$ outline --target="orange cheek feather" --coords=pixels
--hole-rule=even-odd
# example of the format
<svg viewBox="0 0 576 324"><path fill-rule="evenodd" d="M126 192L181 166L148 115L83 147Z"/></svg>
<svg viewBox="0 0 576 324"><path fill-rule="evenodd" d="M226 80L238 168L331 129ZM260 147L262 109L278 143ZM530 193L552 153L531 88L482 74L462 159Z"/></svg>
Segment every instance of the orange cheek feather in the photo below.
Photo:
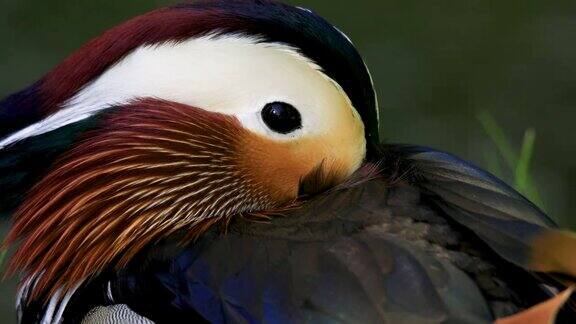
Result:
<svg viewBox="0 0 576 324"><path fill-rule="evenodd" d="M240 158L239 149L245 147L246 139L250 134L234 118L197 109L184 105L156 100L144 100L121 108L106 117L102 128L92 133L62 157L45 177L33 188L15 214L15 222L3 246L19 244L9 266L8 273L23 272L29 276L41 273L32 292L32 299L45 294L52 295L59 287L66 291L85 279L102 271L108 267L123 267L145 246L177 231L187 231L189 240L195 238L215 223L226 223L234 215L275 209L296 198L297 175L285 173L289 188L277 182L254 177L257 173L254 168L261 167L248 157ZM269 184L279 185L268 189Z"/></svg>

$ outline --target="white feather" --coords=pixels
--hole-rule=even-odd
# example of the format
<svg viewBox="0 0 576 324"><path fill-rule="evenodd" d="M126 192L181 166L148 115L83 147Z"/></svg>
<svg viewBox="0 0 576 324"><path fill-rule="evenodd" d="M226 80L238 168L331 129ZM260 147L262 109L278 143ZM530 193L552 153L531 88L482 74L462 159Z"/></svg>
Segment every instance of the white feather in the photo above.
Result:
<svg viewBox="0 0 576 324"><path fill-rule="evenodd" d="M336 107L343 107L342 98L347 98L340 87L320 71L319 67L290 46L274 43L266 43L252 36L236 35L216 36L210 35L181 42L172 42L139 47L81 90L55 113L43 120L14 133L0 141L0 149L21 140L46 133L64 126L80 121L114 105L122 105L139 98L157 98L189 105L208 110L237 116L245 127L263 135L282 140L309 134L325 133L330 126L326 115L333 114ZM280 135L269 130L261 120L259 112L266 103L282 100L297 107L302 115L303 128L288 135Z"/></svg>

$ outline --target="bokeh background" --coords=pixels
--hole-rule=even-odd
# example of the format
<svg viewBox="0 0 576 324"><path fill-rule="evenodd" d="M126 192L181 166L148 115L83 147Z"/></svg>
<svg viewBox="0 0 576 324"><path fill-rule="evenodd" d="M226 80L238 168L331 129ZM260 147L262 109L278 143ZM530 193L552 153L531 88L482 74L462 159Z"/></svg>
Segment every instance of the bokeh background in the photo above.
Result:
<svg viewBox="0 0 576 324"><path fill-rule="evenodd" d="M576 139L576 0L539 1L533 0L362 0L348 1L326 0L287 1L313 9L346 32L356 44L371 70L378 91L381 113L381 131L386 141L423 144L455 153L482 166L495 170L496 162L503 166L501 175L508 181L513 182L513 172L506 170L504 160L477 118L479 113L486 112L499 124L514 150L519 150L526 129L535 129L536 137L530 173L546 210L563 225L576 228ZM106 29L135 15L176 1L152 0L127 1L109 0L0 0L0 98L33 82L83 43ZM14 283L6 281L0 285L0 323L14 323L13 305Z"/></svg>

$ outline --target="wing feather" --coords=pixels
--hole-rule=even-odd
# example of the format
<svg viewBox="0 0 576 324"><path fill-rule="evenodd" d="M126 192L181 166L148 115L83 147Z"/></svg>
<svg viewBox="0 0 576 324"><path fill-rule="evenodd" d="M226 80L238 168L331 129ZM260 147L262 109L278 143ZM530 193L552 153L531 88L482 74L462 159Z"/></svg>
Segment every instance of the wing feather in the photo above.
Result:
<svg viewBox="0 0 576 324"><path fill-rule="evenodd" d="M558 230L556 224L541 210L531 202L501 180L473 165L448 153L422 147L398 145L391 145L382 147L385 156L393 156L412 166L412 183L427 193L431 202L439 207L457 222L471 230L505 259L521 267L538 271L557 272L576 277L576 264L570 256L576 252L576 236Z"/></svg>

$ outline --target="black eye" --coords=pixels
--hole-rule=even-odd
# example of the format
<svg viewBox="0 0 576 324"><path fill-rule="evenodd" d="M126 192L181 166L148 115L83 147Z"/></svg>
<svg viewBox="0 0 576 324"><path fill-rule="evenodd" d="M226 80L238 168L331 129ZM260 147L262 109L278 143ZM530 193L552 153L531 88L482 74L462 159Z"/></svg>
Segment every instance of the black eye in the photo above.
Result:
<svg viewBox="0 0 576 324"><path fill-rule="evenodd" d="M261 114L263 120L270 129L281 134L286 134L302 127L301 116L298 110L288 103L280 102L272 102L274 103L269 103L262 109Z"/></svg>

